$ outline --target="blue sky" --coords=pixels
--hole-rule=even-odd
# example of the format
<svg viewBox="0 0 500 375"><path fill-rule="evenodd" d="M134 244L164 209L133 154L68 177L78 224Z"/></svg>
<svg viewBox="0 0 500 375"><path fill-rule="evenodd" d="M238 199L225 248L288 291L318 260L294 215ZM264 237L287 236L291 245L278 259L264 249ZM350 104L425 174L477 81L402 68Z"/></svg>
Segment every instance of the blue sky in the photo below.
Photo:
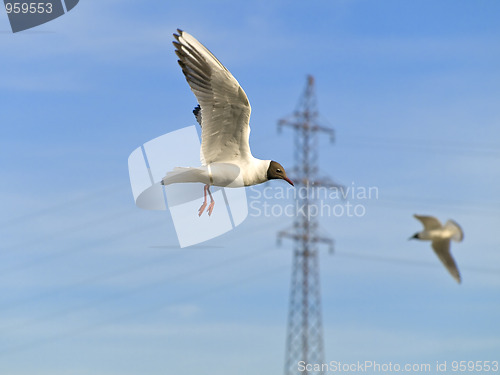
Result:
<svg viewBox="0 0 500 375"><path fill-rule="evenodd" d="M336 128L336 144L321 139L320 170L345 185L377 186L380 197L362 202L367 210L363 218L333 217L320 219L322 232L335 238L335 253L321 252L321 278L326 361L370 361L432 364L439 360L499 360L500 256L497 229L500 225L500 201L498 197L500 146L500 44L499 3L495 1L378 1L346 0L306 2L264 1L251 2L211 1L164 2L121 0L83 1L65 16L34 29L12 35L5 12L0 12L0 87L2 135L0 141L2 168L0 227L2 242L0 254L0 373L9 375L128 374L275 374L283 371L292 246L288 241L276 247L276 232L292 224L287 217L250 217L232 232L194 248L179 249L169 213L136 209L130 189L126 158L134 149L152 138L195 123L191 112L196 102L178 67L170 40L178 26L196 36L228 67L246 91L252 105L251 144L254 156L280 161L285 167L294 165L292 133L276 131L277 120L292 112L304 87L306 74L315 75L318 103L324 124ZM464 280L458 286L439 263L428 244L406 241L420 226L412 214L433 214L443 221L453 217L465 230L465 242L451 246ZM265 185L277 189L279 181Z"/></svg>

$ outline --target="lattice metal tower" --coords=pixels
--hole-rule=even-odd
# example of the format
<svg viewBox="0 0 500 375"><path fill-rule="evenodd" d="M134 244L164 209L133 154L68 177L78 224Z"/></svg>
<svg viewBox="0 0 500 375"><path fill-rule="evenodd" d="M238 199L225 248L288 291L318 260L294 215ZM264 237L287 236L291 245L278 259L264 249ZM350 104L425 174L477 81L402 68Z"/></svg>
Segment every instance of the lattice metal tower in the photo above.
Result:
<svg viewBox="0 0 500 375"><path fill-rule="evenodd" d="M295 184L296 194L296 209L293 227L278 233L278 239L287 238L294 240L293 267L291 281L291 286L286 345L285 375L302 375L323 374L323 371L299 371L298 362L303 361L310 364L319 364L324 363L323 339L318 256L318 246L322 243L327 244L333 251L333 240L329 238L320 236L318 232L318 222L312 208L316 201L314 191L319 186L338 187L330 179L318 177L318 133L326 133L333 143L334 137L334 130L319 125L314 88L314 80L313 76L308 76L306 88L300 100L297 108L292 115L279 121L278 128L287 127L294 129L295 137L295 165L289 176Z"/></svg>

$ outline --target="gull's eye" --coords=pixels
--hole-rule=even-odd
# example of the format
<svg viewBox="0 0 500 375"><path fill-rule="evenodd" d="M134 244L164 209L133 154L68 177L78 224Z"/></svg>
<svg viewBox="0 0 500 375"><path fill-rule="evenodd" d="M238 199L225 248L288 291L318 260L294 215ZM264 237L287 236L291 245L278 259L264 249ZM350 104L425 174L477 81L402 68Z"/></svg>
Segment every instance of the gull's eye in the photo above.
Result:
<svg viewBox="0 0 500 375"><path fill-rule="evenodd" d="M277 172L281 173L282 171L282 170L278 168L276 171Z"/></svg>

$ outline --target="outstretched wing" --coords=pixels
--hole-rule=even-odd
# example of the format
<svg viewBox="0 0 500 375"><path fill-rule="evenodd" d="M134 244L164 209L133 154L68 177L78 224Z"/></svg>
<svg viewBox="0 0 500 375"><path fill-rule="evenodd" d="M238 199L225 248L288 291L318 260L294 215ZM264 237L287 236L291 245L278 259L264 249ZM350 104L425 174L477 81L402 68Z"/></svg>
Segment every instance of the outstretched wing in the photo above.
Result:
<svg viewBox="0 0 500 375"><path fill-rule="evenodd" d="M415 214L414 213L414 217L420 221L423 225L425 230L430 231L428 230L440 229L442 226L440 222L437 218L430 216L422 216Z"/></svg>
<svg viewBox="0 0 500 375"><path fill-rule="evenodd" d="M432 248L443 264L456 281L459 283L461 282L461 277L456 264L450 252L450 240L434 240L432 243Z"/></svg>
<svg viewBox="0 0 500 375"><path fill-rule="evenodd" d="M249 145L249 121L251 109L247 96L237 81L232 75L219 61L214 55L191 35L178 29L178 34L173 34L176 39L173 43L176 48L176 53L179 58L179 64L191 89L195 95L201 108L202 141L201 150L203 164L208 164L216 162L232 161L251 156Z"/></svg>

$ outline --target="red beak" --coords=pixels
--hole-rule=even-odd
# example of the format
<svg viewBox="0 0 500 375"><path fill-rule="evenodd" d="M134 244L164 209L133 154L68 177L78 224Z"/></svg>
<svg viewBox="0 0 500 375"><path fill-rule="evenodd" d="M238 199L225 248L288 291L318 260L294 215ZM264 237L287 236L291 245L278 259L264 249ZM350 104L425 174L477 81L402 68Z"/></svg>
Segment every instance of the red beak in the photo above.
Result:
<svg viewBox="0 0 500 375"><path fill-rule="evenodd" d="M288 178L286 177L282 178L290 184L290 185L294 186L293 182Z"/></svg>

